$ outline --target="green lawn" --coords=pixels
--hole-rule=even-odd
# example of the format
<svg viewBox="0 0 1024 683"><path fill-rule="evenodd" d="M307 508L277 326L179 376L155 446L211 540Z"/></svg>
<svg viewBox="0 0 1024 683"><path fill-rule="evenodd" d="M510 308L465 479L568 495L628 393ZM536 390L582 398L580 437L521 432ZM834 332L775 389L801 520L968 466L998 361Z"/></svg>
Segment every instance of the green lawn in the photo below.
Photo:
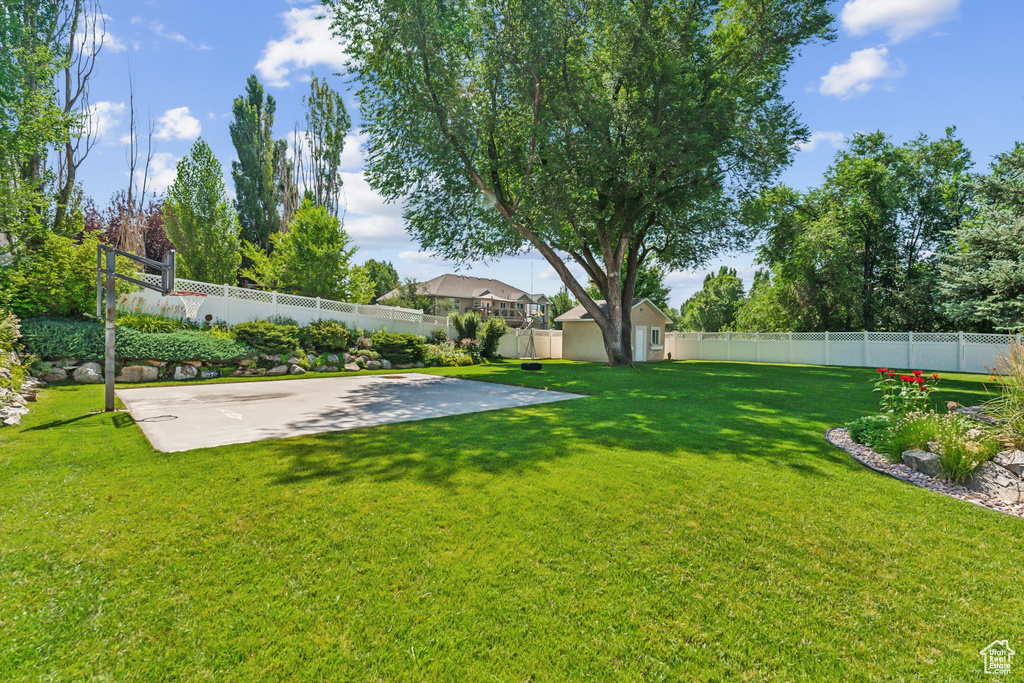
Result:
<svg viewBox="0 0 1024 683"><path fill-rule="evenodd" d="M21 428L0 430L0 667L4 680L458 680L757 680L896 679L985 680L978 651L997 638L1024 647L1020 554L1024 522L921 490L866 470L823 440L824 430L872 410L871 370L689 362L626 369L548 361L542 374L522 373L514 363L446 370L444 374L587 393L584 400L176 454L156 454L127 415L88 414L102 403L102 386L46 389ZM981 378L961 376L945 381L935 399L977 403L985 397Z"/></svg>

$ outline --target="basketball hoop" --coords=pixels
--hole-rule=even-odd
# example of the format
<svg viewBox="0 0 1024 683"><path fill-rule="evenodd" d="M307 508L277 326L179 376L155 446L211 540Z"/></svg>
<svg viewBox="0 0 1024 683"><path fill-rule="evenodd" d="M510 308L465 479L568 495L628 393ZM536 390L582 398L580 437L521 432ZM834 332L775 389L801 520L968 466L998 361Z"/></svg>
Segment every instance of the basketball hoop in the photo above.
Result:
<svg viewBox="0 0 1024 683"><path fill-rule="evenodd" d="M176 297L181 301L186 313L186 317L190 320L197 320L197 314L207 296L205 293L190 291L176 291L171 294Z"/></svg>

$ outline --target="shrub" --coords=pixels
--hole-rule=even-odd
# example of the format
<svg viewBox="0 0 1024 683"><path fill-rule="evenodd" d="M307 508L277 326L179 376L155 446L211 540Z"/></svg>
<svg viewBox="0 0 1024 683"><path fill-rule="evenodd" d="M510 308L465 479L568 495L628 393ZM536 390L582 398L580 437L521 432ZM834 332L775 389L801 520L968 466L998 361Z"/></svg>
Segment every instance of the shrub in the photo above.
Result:
<svg viewBox="0 0 1024 683"><path fill-rule="evenodd" d="M942 423L942 418L934 413L915 413L892 423L892 427L888 432L878 443L877 450L889 455L894 461L898 462L902 460L902 453L907 450L929 450L928 443L935 441Z"/></svg>
<svg viewBox="0 0 1024 683"><path fill-rule="evenodd" d="M857 443L877 450L879 445L887 438L892 424L891 418L885 415L869 415L853 421L846 425L851 438Z"/></svg>
<svg viewBox="0 0 1024 683"><path fill-rule="evenodd" d="M1024 449L1024 345L1012 338L1009 349L998 357L995 371L1001 374L994 378L1000 390L1000 396L986 403L986 412L1000 422L1000 436L1007 445L1013 448Z"/></svg>
<svg viewBox="0 0 1024 683"><path fill-rule="evenodd" d="M491 316L484 325L480 351L482 356L486 358L491 358L497 355L497 351L501 338L508 333L509 329L507 322L502 318L498 316Z"/></svg>
<svg viewBox="0 0 1024 683"><path fill-rule="evenodd" d="M360 334L355 336L355 339L353 343L353 348L356 350L373 350L373 343L372 339L364 334ZM361 330L357 330L357 332L362 332Z"/></svg>
<svg viewBox="0 0 1024 683"><path fill-rule="evenodd" d="M95 311L97 238L87 237L77 244L73 239L50 233L42 245L17 258L11 266L0 269L0 305L7 305L15 315L23 319L46 315L68 316ZM136 267L124 258L118 258L117 268L120 273L131 274ZM118 296L131 292L136 286L117 279L116 288Z"/></svg>
<svg viewBox="0 0 1024 683"><path fill-rule="evenodd" d="M442 345L448 342L449 338L446 330L438 328L433 330L427 337L428 343L436 345Z"/></svg>
<svg viewBox="0 0 1024 683"><path fill-rule="evenodd" d="M942 422L937 434L939 466L945 478L954 483L962 483L971 477L974 471L979 465L992 459L999 449L998 440L994 434L982 431L960 418L951 416ZM972 431L981 432L980 436L976 434L972 435Z"/></svg>
<svg viewBox="0 0 1024 683"><path fill-rule="evenodd" d="M32 363L30 358L22 358L17 354L21 337L19 320L12 314L0 309L0 388L16 393L20 390L27 372L27 367ZM7 400L4 396L0 396L0 407Z"/></svg>
<svg viewBox="0 0 1024 683"><path fill-rule="evenodd" d="M382 357L396 364L411 364L423 361L426 353L426 344L423 337L413 334L407 334L389 333L384 331L373 334L372 341L373 350L377 351Z"/></svg>
<svg viewBox="0 0 1024 683"><path fill-rule="evenodd" d="M425 357L425 362L430 365L437 365L445 367L454 367L469 366L474 364L474 360L471 355L455 347L456 346L448 340L445 344L432 344L427 346Z"/></svg>
<svg viewBox="0 0 1024 683"><path fill-rule="evenodd" d="M151 359L175 362L197 360L220 363L228 363L255 356L255 350L235 341L220 339L200 331L182 331L150 334L119 326L115 336L115 352L118 360L136 360ZM78 319L60 318L37 318L24 321L22 331L26 349L43 360L67 358L90 361L101 361L104 356L104 328L102 323Z"/></svg>
<svg viewBox="0 0 1024 683"><path fill-rule="evenodd" d="M267 321L252 321L235 325L233 329L237 341L267 354L286 354L295 351L298 346L299 338L299 330L297 326L291 325L280 325Z"/></svg>
<svg viewBox="0 0 1024 683"><path fill-rule="evenodd" d="M481 325L481 316L472 310L463 314L451 313L450 318L459 339L477 339Z"/></svg>
<svg viewBox="0 0 1024 683"><path fill-rule="evenodd" d="M288 326L299 327L298 322L293 318L283 315L275 315L267 318L266 321L278 326Z"/></svg>
<svg viewBox="0 0 1024 683"><path fill-rule="evenodd" d="M168 333L180 330L194 330L199 328L190 321L147 313L131 313L116 316L116 325L146 333Z"/></svg>
<svg viewBox="0 0 1024 683"><path fill-rule="evenodd" d="M322 351L343 351L348 348L349 338L349 332L346 325L342 322L327 320L317 320L304 327L300 331L299 339L304 347Z"/></svg>
<svg viewBox="0 0 1024 683"><path fill-rule="evenodd" d="M475 363L479 363L481 359L480 346L480 341L476 338L470 338L463 338L458 342L457 347L472 357Z"/></svg>

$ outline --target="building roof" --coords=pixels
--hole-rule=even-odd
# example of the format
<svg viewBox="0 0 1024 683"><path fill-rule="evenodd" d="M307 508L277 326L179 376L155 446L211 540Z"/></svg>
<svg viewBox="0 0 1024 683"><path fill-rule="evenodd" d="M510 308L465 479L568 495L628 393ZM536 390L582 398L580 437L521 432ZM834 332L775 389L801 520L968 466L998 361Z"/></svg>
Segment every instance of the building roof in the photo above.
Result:
<svg viewBox="0 0 1024 683"><path fill-rule="evenodd" d="M594 321L593 317L581 304L564 313L555 319L556 322L589 321ZM634 298L631 310L646 302L655 311L667 321L671 323L671 319L647 298ZM607 314L609 310L608 303L604 300L598 300L594 302L597 303L603 313Z"/></svg>
<svg viewBox="0 0 1024 683"><path fill-rule="evenodd" d="M489 298L508 301L516 301L525 296L536 303L538 295L531 295L524 291L497 280L492 279L452 274L445 274L425 282L421 283L423 293L429 296L459 298ZM379 298L383 300L397 295L399 290L395 289Z"/></svg>

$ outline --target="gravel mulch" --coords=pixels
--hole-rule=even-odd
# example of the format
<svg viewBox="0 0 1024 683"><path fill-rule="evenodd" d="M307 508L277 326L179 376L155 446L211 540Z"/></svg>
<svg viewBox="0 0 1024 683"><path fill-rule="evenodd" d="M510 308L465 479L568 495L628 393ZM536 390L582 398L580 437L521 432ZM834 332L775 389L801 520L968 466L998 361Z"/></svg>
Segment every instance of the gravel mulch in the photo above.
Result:
<svg viewBox="0 0 1024 683"><path fill-rule="evenodd" d="M1010 515L1024 518L1024 504L1020 503L1015 504L1002 501L971 490L965 487L940 480L916 471L904 464L891 462L887 457L866 446L854 442L845 428L832 428L826 434L826 439L833 445L846 451L859 463L872 470L931 491Z"/></svg>

